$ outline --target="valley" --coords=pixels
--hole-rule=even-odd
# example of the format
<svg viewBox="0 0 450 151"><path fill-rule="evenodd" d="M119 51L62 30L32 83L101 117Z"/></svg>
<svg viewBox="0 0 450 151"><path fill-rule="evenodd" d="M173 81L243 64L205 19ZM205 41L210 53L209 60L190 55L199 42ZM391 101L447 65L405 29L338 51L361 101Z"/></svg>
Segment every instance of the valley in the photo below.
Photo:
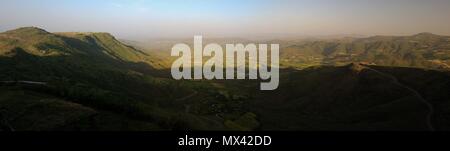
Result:
<svg viewBox="0 0 450 151"><path fill-rule="evenodd" d="M256 131L260 130L340 131L412 130L417 131L450 131L450 73L448 69L450 52L449 37L425 33L409 36L380 36L365 38L350 38L323 40L303 40L294 42L289 40L267 41L245 41L257 43L280 43L280 81L279 88L273 91L259 91L260 80L174 80L170 75L170 65L175 58L170 56L171 47L177 40L156 44L157 42L142 43L119 40L107 33L51 33L35 27L26 27L0 33L0 104L0 131L50 131L54 130L77 131L120 131L215 130ZM222 40L219 44L227 43L231 40Z"/></svg>

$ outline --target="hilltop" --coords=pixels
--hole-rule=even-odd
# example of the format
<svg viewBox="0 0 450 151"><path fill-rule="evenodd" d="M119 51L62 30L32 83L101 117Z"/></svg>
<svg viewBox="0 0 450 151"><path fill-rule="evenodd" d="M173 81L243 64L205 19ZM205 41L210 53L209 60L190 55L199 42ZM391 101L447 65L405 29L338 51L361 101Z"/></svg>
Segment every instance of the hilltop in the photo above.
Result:
<svg viewBox="0 0 450 151"><path fill-rule="evenodd" d="M16 50L20 49L30 54L38 56L58 56L65 55L89 57L96 57L96 59L115 59L120 61L138 63L145 63L152 66L154 68L160 68L166 65L164 65L154 61L160 59L133 47L122 43L109 33L93 32L89 32L85 33L81 32L55 33L51 33L39 28L33 27L24 27L2 33L0 33L0 55L7 56L14 55Z"/></svg>

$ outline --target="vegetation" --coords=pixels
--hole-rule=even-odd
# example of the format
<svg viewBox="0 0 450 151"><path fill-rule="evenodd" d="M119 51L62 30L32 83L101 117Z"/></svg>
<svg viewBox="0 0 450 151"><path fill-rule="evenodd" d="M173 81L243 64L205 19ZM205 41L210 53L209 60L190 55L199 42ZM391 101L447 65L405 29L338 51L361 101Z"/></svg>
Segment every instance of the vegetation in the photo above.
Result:
<svg viewBox="0 0 450 151"><path fill-rule="evenodd" d="M246 80L176 81L169 77L168 66L171 58L167 56L166 51L144 50L137 49L145 46L134 47L122 43L108 33L50 33L39 28L28 27L0 33L0 130L12 131L31 130L45 131L50 130L235 130L243 131L260 130L450 130L449 104L450 98L447 92L450 88L450 74L446 69L449 59L449 38L425 33L406 37L375 37L359 39L349 39L314 41L286 42L281 51L282 68L280 80L280 88L275 91L259 91L259 81ZM170 50L163 45L160 49Z"/></svg>
<svg viewBox="0 0 450 151"><path fill-rule="evenodd" d="M317 65L343 65L355 62L362 62L384 66L413 67L439 69L450 69L450 37L436 35L428 33L423 33L411 36L378 36L366 38L327 40L315 40L298 43L286 46L281 52L282 64L285 66L302 68Z"/></svg>

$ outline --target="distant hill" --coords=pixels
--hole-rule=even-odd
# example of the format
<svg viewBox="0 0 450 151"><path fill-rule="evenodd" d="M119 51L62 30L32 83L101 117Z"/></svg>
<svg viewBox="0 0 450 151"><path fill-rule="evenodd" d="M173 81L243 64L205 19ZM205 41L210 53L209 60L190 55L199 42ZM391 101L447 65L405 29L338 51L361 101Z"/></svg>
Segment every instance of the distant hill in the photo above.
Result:
<svg viewBox="0 0 450 151"><path fill-rule="evenodd" d="M339 36L335 37L309 38L282 38L270 40L262 40L256 41L237 38L233 39L227 38L212 38L204 37L204 43L217 43L223 46L227 44L241 43L245 44L254 43L280 44L280 59L282 67L293 67L301 69L308 67L322 65L346 65L353 62L365 62L369 64L374 64L388 66L425 68L450 70L450 36L445 36L437 35L430 33L419 33L419 34L408 36L376 36L364 38L358 37L345 37ZM163 39L161 40L156 39L143 42L127 41L129 44L140 48L146 52L159 54L157 55L174 60L170 56L170 51L173 45L181 42L191 44L194 39Z"/></svg>
<svg viewBox="0 0 450 151"><path fill-rule="evenodd" d="M412 36L377 36L366 38L358 38L331 40L318 40L302 42L285 47L281 52L282 63L284 66L299 67L306 67L316 65L344 65L353 62L364 62L386 66L413 67L440 69L450 69L450 37L436 35L429 33L422 33Z"/></svg>

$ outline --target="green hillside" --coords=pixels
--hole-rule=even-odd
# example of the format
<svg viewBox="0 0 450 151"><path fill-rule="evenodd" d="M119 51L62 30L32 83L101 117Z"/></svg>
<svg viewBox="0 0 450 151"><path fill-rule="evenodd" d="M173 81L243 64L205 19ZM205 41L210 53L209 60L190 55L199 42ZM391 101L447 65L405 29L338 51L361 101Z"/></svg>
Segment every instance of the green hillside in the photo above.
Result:
<svg viewBox="0 0 450 151"><path fill-rule="evenodd" d="M450 69L450 37L446 36L441 36L428 33L423 33L411 36L378 36L366 38L352 38L332 40L315 40L302 42L288 46L281 51L282 64L285 66L296 67L306 67L314 65L344 65L353 62L364 62L372 64L387 66L412 67L442 69Z"/></svg>
<svg viewBox="0 0 450 151"><path fill-rule="evenodd" d="M112 119L102 119L100 120L127 122L137 121L150 123L158 129L227 129L223 126L222 119L217 117L207 109L195 114L187 113L185 103L196 103L199 107L203 104L190 100L201 95L205 99L215 97L215 93L199 92L195 89L208 89L208 83L195 83L187 81L175 81L168 78L167 71L160 70L145 59L151 60L152 56L118 42L114 37L105 33L62 33L52 34L41 29L30 27L32 28L22 28L0 34L1 39L0 72L2 88L8 90L12 87L18 87L16 91L7 91L0 97L12 103L7 95L25 92L33 92L32 94L42 94L46 97L36 97L36 99L57 100L80 104L101 113L109 113L123 117L106 117ZM6 102L0 106L12 114L16 113L16 109L10 109ZM120 127L115 130L135 129L133 124L124 124L131 127ZM35 95L17 95L22 98L33 98ZM180 99L194 94L193 98ZM45 83L45 85L35 85L35 83ZM193 106L194 110L198 106ZM30 101L39 101L33 99Z"/></svg>

